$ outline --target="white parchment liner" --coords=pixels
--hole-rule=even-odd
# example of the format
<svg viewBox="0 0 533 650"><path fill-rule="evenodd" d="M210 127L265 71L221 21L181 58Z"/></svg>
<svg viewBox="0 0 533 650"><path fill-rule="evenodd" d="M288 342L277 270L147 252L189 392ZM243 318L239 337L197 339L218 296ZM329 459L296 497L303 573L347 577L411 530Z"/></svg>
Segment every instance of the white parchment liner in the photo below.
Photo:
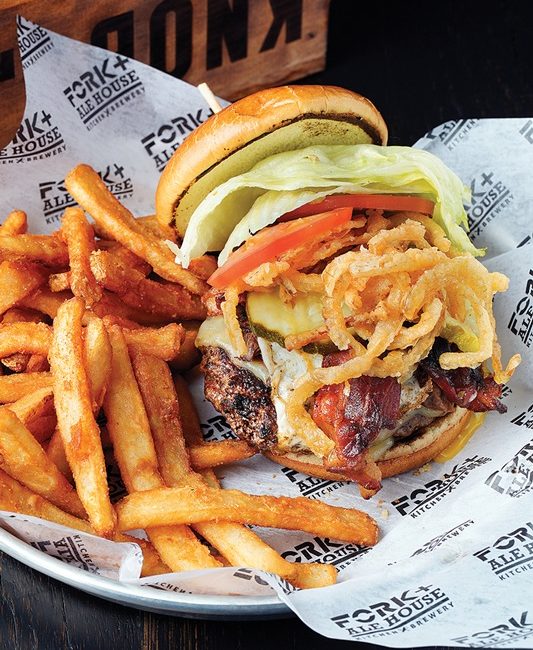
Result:
<svg viewBox="0 0 533 650"><path fill-rule="evenodd" d="M386 480L382 491L369 502L362 501L355 486L308 477L256 457L219 471L224 486L259 494L305 495L344 507L358 507L377 518L383 539L372 550L296 532L260 529L259 534L290 561L331 561L339 570L339 584L321 590L297 591L275 576L232 568L139 579L141 562L137 544L117 544L24 516L0 513L0 524L34 546L91 572L133 583L184 592L228 594L272 594L272 589L314 630L329 637L364 641L394 647L437 645L533 648L533 243L533 119L465 119L438 126L415 144L438 155L472 188L471 235L476 244L488 247L487 266L511 277L510 291L496 297L495 312L505 358L518 351L524 359L504 394L507 415L491 414L464 450L449 462ZM131 59L65 38L19 18L19 38L26 82L27 104L22 124L14 140L0 153L0 216L17 207L28 212L31 232L50 232L57 228L63 209L74 203L62 184L67 171L82 161L97 169L114 194L137 215L153 213L155 187L166 161L188 133L211 113L196 88ZM224 421L204 399L200 377L193 375L191 381L201 414L205 437L211 440L233 436Z"/></svg>

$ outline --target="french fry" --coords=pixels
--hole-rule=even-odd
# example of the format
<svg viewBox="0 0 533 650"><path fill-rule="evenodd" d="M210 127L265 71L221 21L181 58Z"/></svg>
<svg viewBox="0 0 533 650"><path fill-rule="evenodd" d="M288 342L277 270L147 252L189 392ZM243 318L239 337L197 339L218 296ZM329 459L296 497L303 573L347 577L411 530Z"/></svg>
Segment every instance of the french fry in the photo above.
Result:
<svg viewBox="0 0 533 650"><path fill-rule="evenodd" d="M112 350L107 331L102 320L98 319L92 319L87 325L85 329L85 338L84 343L86 364L90 387L93 409L93 413L96 415L102 406L104 398L111 376Z"/></svg>
<svg viewBox="0 0 533 650"><path fill-rule="evenodd" d="M75 297L61 305L54 321L54 335L50 358L51 366L54 379L54 398L59 430L80 498L85 507L91 524L98 533L108 537L113 532L115 525L115 514L109 499L105 461L100 439L100 432L93 415L90 387L84 364L84 353L82 335L82 322L84 307L81 299Z"/></svg>
<svg viewBox="0 0 533 650"><path fill-rule="evenodd" d="M87 324L84 333L84 355L90 389L93 413L96 417L101 407L111 374L111 348L108 335L102 320L94 317ZM68 480L72 480L73 476L67 459L63 442L60 431L56 430L51 438L47 448L47 455L53 461Z"/></svg>
<svg viewBox="0 0 533 650"><path fill-rule="evenodd" d="M0 235L19 235L27 232L27 216L25 212L20 210L14 210L9 213L4 222L0 226Z"/></svg>
<svg viewBox="0 0 533 650"><path fill-rule="evenodd" d="M55 293L63 291L70 290L70 273L65 271L60 273L51 274L48 279L48 285L50 290Z"/></svg>
<svg viewBox="0 0 533 650"><path fill-rule="evenodd" d="M54 319L60 306L67 300L73 297L71 291L58 293L53 293L48 287L41 287L29 295L19 303L23 307L33 309L38 311Z"/></svg>
<svg viewBox="0 0 533 650"><path fill-rule="evenodd" d="M134 350L132 355L132 365L146 411L152 435L160 471L164 481L168 485L180 481L188 476L190 472L189 456L185 446L180 417L179 405L171 374L167 364L162 360ZM156 385L151 384L156 379ZM169 483L169 478L173 483Z"/></svg>
<svg viewBox="0 0 533 650"><path fill-rule="evenodd" d="M166 484L170 486L182 485L186 483L202 486L202 477L191 472L188 455L185 446L182 423L186 420L183 413L180 419L180 403L167 365L158 359L146 355L134 354L133 365L149 418L162 476ZM299 587L314 587L335 583L336 571L334 567L314 564L294 564L285 560L252 531L237 523L229 522L218 521L197 523L192 527L222 554L232 565L258 568L281 575ZM194 417L192 437L198 440L201 436L197 417L190 400L188 410L192 410ZM216 478L211 471L202 475L215 490L219 487Z"/></svg>
<svg viewBox="0 0 533 650"><path fill-rule="evenodd" d="M94 305L92 311L102 318L107 315L110 315L134 322L140 325L147 326L159 326L168 324L170 319L157 314L153 314L146 311L141 308L138 309L125 304L118 296L105 290L102 298L98 303Z"/></svg>
<svg viewBox="0 0 533 650"><path fill-rule="evenodd" d="M74 483L74 479L72 471L67 459L64 444L59 430L57 426L46 447L46 453L48 457L56 466L63 475L70 483Z"/></svg>
<svg viewBox="0 0 533 650"><path fill-rule="evenodd" d="M117 325L123 329L127 329L131 330L136 329L143 329L145 327L136 322L123 317L119 316L115 314L110 314L106 315L102 318L107 328L111 325ZM146 328L147 330L151 330L153 328Z"/></svg>
<svg viewBox="0 0 533 650"><path fill-rule="evenodd" d="M38 288L46 282L47 274L45 270L37 265L33 264L5 260L0 263L0 314L2 314L14 306L18 305Z"/></svg>
<svg viewBox="0 0 533 650"><path fill-rule="evenodd" d="M194 323L184 323L185 334L177 357L170 361L170 365L173 370L185 371L190 369L197 365L200 361L201 357L199 350L196 348L195 343L198 331L198 326Z"/></svg>
<svg viewBox="0 0 533 650"><path fill-rule="evenodd" d="M221 465L225 465L247 459L258 452L246 442L241 440L222 440L224 441L211 442L188 448L191 464L196 471L207 469Z"/></svg>
<svg viewBox="0 0 533 650"><path fill-rule="evenodd" d="M161 224L155 215L148 215L146 216L135 217L136 224L137 224L141 231L154 237L159 240L169 240L175 243L177 240L177 233L175 229L168 225ZM111 233L100 223L96 223L94 227L96 235L100 238L109 241L114 239Z"/></svg>
<svg viewBox="0 0 533 650"><path fill-rule="evenodd" d="M12 307L5 312L1 320L2 324L8 324L20 322L35 322L33 323L43 322L43 314L36 310L30 309L23 307Z"/></svg>
<svg viewBox="0 0 533 650"><path fill-rule="evenodd" d="M0 358L20 352L33 353L41 355L47 355L52 339L52 328L44 323L18 322L20 323L0 324Z"/></svg>
<svg viewBox="0 0 533 650"><path fill-rule="evenodd" d="M151 265L156 273L168 280L182 285L195 294L201 295L208 289L206 283L187 270L175 263L174 256L168 248L136 221L133 216L111 193L95 171L89 165L79 165L66 176L65 184L69 192L76 200L111 237L121 243Z"/></svg>
<svg viewBox="0 0 533 650"><path fill-rule="evenodd" d="M117 264L124 266L129 269L134 269L145 277L152 272L152 267L145 261L119 243L115 242L115 245L107 250L108 256Z"/></svg>
<svg viewBox="0 0 533 650"><path fill-rule="evenodd" d="M35 235L31 234L11 235L0 234L0 256L4 259L25 261L28 262L39 262L45 265L55 267L67 266L68 262L68 255L66 245L55 235Z"/></svg>
<svg viewBox="0 0 533 650"><path fill-rule="evenodd" d="M95 249L94 231L87 221L83 212L80 208L67 208L63 216L61 226L61 233L67 245L70 269L69 280L71 289L74 295L80 297L84 302L88 309L101 298L102 290L98 284L92 272L90 264L90 255Z"/></svg>
<svg viewBox="0 0 533 650"><path fill-rule="evenodd" d="M335 584L337 576L337 571L333 565L317 563L292 563L286 560L277 552L246 526L232 522L219 521L215 522L205 522L192 527L200 533L205 532L206 538L211 543L216 540L216 546L230 564L234 566L242 566L259 569L279 575L287 580L295 586L304 589L315 588Z"/></svg>
<svg viewBox="0 0 533 650"><path fill-rule="evenodd" d="M127 344L133 348L146 354L150 354L159 358L165 361L172 361L178 357L185 332L182 326L175 323L172 323L160 328L147 328L139 327L132 329L123 327L122 330Z"/></svg>
<svg viewBox="0 0 533 650"><path fill-rule="evenodd" d="M0 376L0 448L0 485L0 508L39 516L87 532L139 543L144 555L143 575L229 565L249 566L276 573L302 589L335 583L336 571L332 566L287 562L243 523L297 529L359 543L373 544L378 533L374 522L367 515L306 500L255 496L221 489L212 467L250 458L255 452L245 441L204 442L195 410L183 379L173 381L167 362L175 369L189 369L200 359L194 342L205 308L198 297L208 289L206 281L217 267L214 257L207 255L193 260L188 270L181 269L164 240L177 241L174 229L160 225L154 216L136 218L114 198L90 166L81 165L67 176L67 189L97 221L93 228L79 208L67 208L60 233L50 236L28 235L26 214L14 210L0 228L0 314L0 365L18 374ZM119 534L116 513L110 502L101 433L95 419L103 404L114 454L130 495L119 504L121 530L137 517L160 553L149 543ZM78 492L67 482L72 468ZM162 494L163 503L154 505L150 497ZM48 372L47 354L51 354L52 372ZM210 544L204 546L193 531ZM94 233L105 238L95 242ZM183 327L175 320L188 321ZM55 319L53 330L47 323Z"/></svg>
<svg viewBox="0 0 533 650"><path fill-rule="evenodd" d="M17 417L24 426L30 431L37 441L42 442L48 440L53 433L57 422L55 414L53 392L52 387L42 388L23 397L9 405L8 407Z"/></svg>
<svg viewBox="0 0 533 650"><path fill-rule="evenodd" d="M46 354L31 354L18 352L1 359L2 364L13 372L37 372L49 370ZM4 315L0 328L4 325L15 323L27 322L32 323L41 323L43 319L43 315L36 311L17 308L10 308Z"/></svg>
<svg viewBox="0 0 533 650"><path fill-rule="evenodd" d="M303 497L277 497L262 495L249 495L236 490L222 490L210 487L194 485L182 487L164 487L130 494L116 505L119 530L123 531L152 526L179 525L221 520L291 530L301 530L316 535L368 546L374 545L378 538L377 524L367 515L359 510L331 506L315 500Z"/></svg>
<svg viewBox="0 0 533 650"><path fill-rule="evenodd" d="M146 216L137 217L137 222L141 224L146 229L152 233L157 239L164 240L169 240L175 243L177 240L177 231L169 225L163 224L159 221L155 215L148 215Z"/></svg>
<svg viewBox="0 0 533 650"><path fill-rule="evenodd" d="M185 289L178 285L155 281L145 278L141 272L123 265L111 256L108 251L97 251L91 255L91 268L98 282L114 293L118 294L123 302L135 308L142 309L169 319L192 320L205 318L205 309L198 297L191 294Z"/></svg>
<svg viewBox="0 0 533 650"><path fill-rule="evenodd" d="M1 363L13 372L42 372L50 370L47 354L31 354L24 352L15 352L15 353L3 358ZM32 309L22 309L13 307L6 311L2 320L2 325L8 325L12 323L42 323L44 315Z"/></svg>
<svg viewBox="0 0 533 650"><path fill-rule="evenodd" d="M204 444L204 440L200 422L195 406L186 381L181 375L175 375L173 379L174 386L178 400L181 418L181 431L184 437L187 448L198 446Z"/></svg>
<svg viewBox="0 0 533 650"><path fill-rule="evenodd" d="M3 406L0 410L0 467L10 475L34 491L43 496L59 507L76 516L85 517L84 507L73 488L57 468L49 459L39 443L11 410Z"/></svg>
<svg viewBox="0 0 533 650"><path fill-rule="evenodd" d="M104 409L107 419L107 428L113 443L114 454L119 467L124 484L130 493L150 489L156 486L162 486L163 482L158 470L158 462L143 401L132 368L125 339L119 327L112 324L108 329L113 350L112 372L110 384L104 402ZM187 527L148 527L148 535L164 562L175 571L221 566Z"/></svg>
<svg viewBox="0 0 533 650"><path fill-rule="evenodd" d="M0 510L33 516L86 533L95 534L88 522L65 512L46 499L36 494L4 472L0 469ZM146 541L119 533L115 533L113 537L114 541L136 543L141 547L143 554L143 561L142 576L156 575L170 572L169 568L164 565L152 545Z"/></svg>
<svg viewBox="0 0 533 650"><path fill-rule="evenodd" d="M129 268L133 268L142 273L145 277L152 272L152 267L147 262L136 255L130 250L122 245L121 243L107 239L100 239L96 241L96 249L108 252L117 262ZM98 235L98 228L97 224L93 224L94 231Z"/></svg>
<svg viewBox="0 0 533 650"><path fill-rule="evenodd" d="M47 355L31 354L25 369L25 372L31 372L29 373L49 371L50 367L48 361Z"/></svg>
<svg viewBox="0 0 533 650"><path fill-rule="evenodd" d="M8 356L1 359L2 365L7 368L11 371L15 373L19 373L25 371L31 355L24 353L18 352L20 353L13 353Z"/></svg>
<svg viewBox="0 0 533 650"><path fill-rule="evenodd" d="M36 372L34 373L25 373L0 376L0 404L12 403L25 396L41 388L51 387L53 383L53 379L50 372Z"/></svg>
<svg viewBox="0 0 533 650"><path fill-rule="evenodd" d="M6 357L1 360L2 364L13 372L23 372L32 373L49 371L49 364L46 354L34 354L24 353L15 353Z"/></svg>
<svg viewBox="0 0 533 650"><path fill-rule="evenodd" d="M2 364L13 372L17 373L24 372L34 373L35 372L44 372L49 370L49 366L46 355L21 353L16 353L2 359Z"/></svg>
<svg viewBox="0 0 533 650"><path fill-rule="evenodd" d="M12 477L4 471L0 469L0 510L6 510L23 514L39 517L58 524L74 528L83 532L91 533L91 528L89 523L85 520L68 513Z"/></svg>

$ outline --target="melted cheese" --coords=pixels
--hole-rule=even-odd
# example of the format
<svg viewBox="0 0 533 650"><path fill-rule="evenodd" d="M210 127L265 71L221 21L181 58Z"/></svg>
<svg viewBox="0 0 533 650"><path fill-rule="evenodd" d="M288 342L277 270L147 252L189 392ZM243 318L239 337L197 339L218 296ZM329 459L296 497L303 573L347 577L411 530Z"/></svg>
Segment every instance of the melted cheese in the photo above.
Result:
<svg viewBox="0 0 533 650"><path fill-rule="evenodd" d="M265 364L260 361L247 361L239 358L237 352L231 343L225 324L223 316L217 316L206 319L201 325L199 329L195 344L199 348L212 346L223 348L235 365L247 370L268 386L270 382L270 376Z"/></svg>
<svg viewBox="0 0 533 650"><path fill-rule="evenodd" d="M486 414L484 413L472 413L465 427L452 443L433 459L438 462L444 463L453 458L462 450L478 428L483 424Z"/></svg>
<svg viewBox="0 0 533 650"><path fill-rule="evenodd" d="M372 460L376 461L382 457L394 444L393 431L388 429L382 429L375 440L371 444L368 449L368 454Z"/></svg>

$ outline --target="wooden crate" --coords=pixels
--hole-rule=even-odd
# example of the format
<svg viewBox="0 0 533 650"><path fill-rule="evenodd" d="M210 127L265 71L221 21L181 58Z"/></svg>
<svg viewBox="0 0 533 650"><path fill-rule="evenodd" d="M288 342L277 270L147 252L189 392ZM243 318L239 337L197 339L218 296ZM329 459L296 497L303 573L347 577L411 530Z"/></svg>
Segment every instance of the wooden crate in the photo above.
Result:
<svg viewBox="0 0 533 650"><path fill-rule="evenodd" d="M16 15L20 14L30 20L59 33L127 55L196 84L206 80L216 93L228 99L235 99L263 86L277 85L323 69L325 62L329 0L112 0L4 0L0 15L0 148L13 137L22 115L24 106L24 89L16 36Z"/></svg>

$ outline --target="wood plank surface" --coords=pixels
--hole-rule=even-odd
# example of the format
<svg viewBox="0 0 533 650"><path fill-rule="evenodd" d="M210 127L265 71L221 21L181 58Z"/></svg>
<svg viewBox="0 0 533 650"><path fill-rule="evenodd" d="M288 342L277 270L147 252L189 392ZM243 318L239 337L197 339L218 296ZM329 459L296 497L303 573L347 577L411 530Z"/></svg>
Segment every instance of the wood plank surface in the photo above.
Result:
<svg viewBox="0 0 533 650"><path fill-rule="evenodd" d="M498 117L533 116L533 88L530 71L533 49L530 31L532 14L531 4L523 0L508 4L502 0L426 3L357 3L350 0L333 0L332 5L327 71L306 80L347 86L370 97L382 111L389 126L392 144L410 144L430 128L449 119L464 117ZM375 648L321 638L295 619L259 622L220 622L187 620L145 613L107 603L55 582L4 556L0 560L0 649L33 650L99 649L158 650L169 648L188 650L294 649Z"/></svg>
<svg viewBox="0 0 533 650"><path fill-rule="evenodd" d="M220 95L232 100L262 86L279 84L323 69L325 60L329 0L183 0L90 0L4 0L0 6L0 147L4 146L14 134L22 116L25 99L21 63L16 41L16 15L20 14L29 20L61 34L124 54L195 84L205 81ZM21 52L24 58L29 56L39 35L35 30L29 29L24 32Z"/></svg>

